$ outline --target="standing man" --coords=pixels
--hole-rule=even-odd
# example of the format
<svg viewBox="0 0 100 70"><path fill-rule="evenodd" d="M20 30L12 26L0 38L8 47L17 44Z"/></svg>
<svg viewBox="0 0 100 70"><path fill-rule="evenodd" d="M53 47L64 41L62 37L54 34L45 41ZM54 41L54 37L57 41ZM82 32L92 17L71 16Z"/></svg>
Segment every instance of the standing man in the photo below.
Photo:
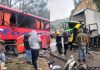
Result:
<svg viewBox="0 0 100 70"><path fill-rule="evenodd" d="M29 34L25 35L24 36L24 46L26 50L26 55L27 63L29 63L30 65L31 61L31 50L29 44L28 37L29 39Z"/></svg>
<svg viewBox="0 0 100 70"><path fill-rule="evenodd" d="M79 29L79 34L78 34L76 39L79 49L79 62L83 61L83 62L87 61L85 60L86 58L86 39L87 37L85 33L83 33L83 29Z"/></svg>
<svg viewBox="0 0 100 70"><path fill-rule="evenodd" d="M90 35L88 31L87 33L86 36L87 34L86 43L86 53L90 53L88 51L88 49L90 45Z"/></svg>
<svg viewBox="0 0 100 70"><path fill-rule="evenodd" d="M73 46L72 44L73 42L73 37L74 35L72 31L69 32L71 33L67 36L69 36L68 39L68 46L70 46L70 50L72 50Z"/></svg>
<svg viewBox="0 0 100 70"><path fill-rule="evenodd" d="M66 51L68 48L68 36L66 32L64 32L63 35L64 47L64 55L66 55Z"/></svg>
<svg viewBox="0 0 100 70"><path fill-rule="evenodd" d="M40 45L39 43L41 42L41 38L38 36L36 31L34 30L32 30L30 34L29 40L29 44L31 49L32 59L32 63L34 66L35 70L38 70L37 60L39 55Z"/></svg>
<svg viewBox="0 0 100 70"><path fill-rule="evenodd" d="M57 31L56 34L56 44L59 54L63 54L62 51L62 37L59 31Z"/></svg>

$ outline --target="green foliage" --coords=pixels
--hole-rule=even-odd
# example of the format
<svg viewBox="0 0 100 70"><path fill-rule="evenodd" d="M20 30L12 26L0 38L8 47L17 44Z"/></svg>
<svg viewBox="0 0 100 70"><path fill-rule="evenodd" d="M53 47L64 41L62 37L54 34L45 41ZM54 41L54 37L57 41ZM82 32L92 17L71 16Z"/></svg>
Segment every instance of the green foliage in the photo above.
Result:
<svg viewBox="0 0 100 70"><path fill-rule="evenodd" d="M50 19L50 12L47 7L48 0L0 0L0 4L7 5L5 6L16 8L22 10L23 12L27 12L31 14L32 14L45 18Z"/></svg>
<svg viewBox="0 0 100 70"><path fill-rule="evenodd" d="M92 0L95 2L100 2L100 0Z"/></svg>
<svg viewBox="0 0 100 70"><path fill-rule="evenodd" d="M93 3L94 1L97 6L99 12L100 10L100 0L93 0Z"/></svg>

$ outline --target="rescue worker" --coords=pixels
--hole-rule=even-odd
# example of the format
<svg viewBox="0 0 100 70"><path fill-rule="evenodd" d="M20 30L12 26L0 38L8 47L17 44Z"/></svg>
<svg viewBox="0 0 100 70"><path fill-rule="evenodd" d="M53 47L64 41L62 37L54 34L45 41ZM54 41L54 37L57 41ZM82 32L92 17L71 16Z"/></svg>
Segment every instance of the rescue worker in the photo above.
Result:
<svg viewBox="0 0 100 70"><path fill-rule="evenodd" d="M90 45L90 36L88 31L86 35L87 35L86 38L87 36L86 41L86 53L88 53L88 49Z"/></svg>
<svg viewBox="0 0 100 70"><path fill-rule="evenodd" d="M65 32L63 33L63 37L64 49L64 55L66 55L66 51L68 48L68 37L67 32Z"/></svg>
<svg viewBox="0 0 100 70"><path fill-rule="evenodd" d="M59 54L63 54L62 51L62 37L59 31L57 31L56 34L56 44Z"/></svg>
<svg viewBox="0 0 100 70"><path fill-rule="evenodd" d="M29 34L25 34L27 35L24 35L24 46L26 50L26 57L27 63L31 64L31 50L29 44L28 37L29 39Z"/></svg>
<svg viewBox="0 0 100 70"><path fill-rule="evenodd" d="M32 30L30 34L29 40L29 44L31 49L32 61L33 66L34 65L35 70L39 70L38 63L37 65L37 61L39 54L40 46L39 42L40 44L41 38L36 34L38 33L34 30Z"/></svg>
<svg viewBox="0 0 100 70"><path fill-rule="evenodd" d="M70 46L70 50L72 50L73 45L72 47L73 37L74 35L72 31L69 32L71 33L67 36L69 36L68 39L68 46Z"/></svg>
<svg viewBox="0 0 100 70"><path fill-rule="evenodd" d="M83 29L79 29L79 34L77 36L76 40L78 45L79 51L79 62L83 61L84 63L86 60L85 61L86 57L86 38L87 38L85 33L83 33Z"/></svg>

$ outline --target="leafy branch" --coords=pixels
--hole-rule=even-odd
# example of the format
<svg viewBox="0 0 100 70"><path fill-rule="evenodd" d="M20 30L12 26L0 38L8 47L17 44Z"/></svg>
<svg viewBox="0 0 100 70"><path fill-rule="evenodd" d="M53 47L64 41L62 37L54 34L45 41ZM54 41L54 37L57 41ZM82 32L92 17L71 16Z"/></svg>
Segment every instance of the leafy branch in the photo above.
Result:
<svg viewBox="0 0 100 70"><path fill-rule="evenodd" d="M93 3L94 1L97 6L99 12L100 10L100 0L93 0Z"/></svg>

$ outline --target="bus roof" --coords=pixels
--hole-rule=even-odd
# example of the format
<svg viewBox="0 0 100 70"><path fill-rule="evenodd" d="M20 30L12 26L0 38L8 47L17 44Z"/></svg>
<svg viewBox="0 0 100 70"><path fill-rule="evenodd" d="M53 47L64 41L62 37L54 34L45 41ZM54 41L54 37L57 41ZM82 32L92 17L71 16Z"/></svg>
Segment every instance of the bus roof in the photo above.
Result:
<svg viewBox="0 0 100 70"><path fill-rule="evenodd" d="M1 4L0 3L0 8L6 9L12 11L19 13L21 13L26 15L26 13L22 11L18 10L5 6ZM43 20L50 21L50 20L44 18L31 14L27 13L28 16L32 16Z"/></svg>

